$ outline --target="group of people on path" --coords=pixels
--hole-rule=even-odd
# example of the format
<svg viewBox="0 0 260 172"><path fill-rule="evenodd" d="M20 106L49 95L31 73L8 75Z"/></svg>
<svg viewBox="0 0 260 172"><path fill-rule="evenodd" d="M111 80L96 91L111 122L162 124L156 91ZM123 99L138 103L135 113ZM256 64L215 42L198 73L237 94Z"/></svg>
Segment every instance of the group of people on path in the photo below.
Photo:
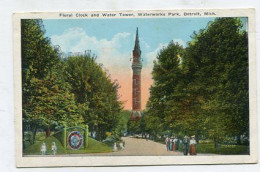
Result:
<svg viewBox="0 0 260 172"><path fill-rule="evenodd" d="M166 137L166 140L165 140L167 151L174 151L179 149L179 141L177 137Z"/></svg>
<svg viewBox="0 0 260 172"><path fill-rule="evenodd" d="M191 155L196 155L197 153L196 154L196 149L197 141L195 139L195 135L193 136L191 136L191 140L188 136L184 136L183 140L181 140L176 137L169 137L167 136L165 140L166 146L167 151L174 151L179 150L179 145L182 144L183 144L183 154L186 155L190 154Z"/></svg>
<svg viewBox="0 0 260 172"><path fill-rule="evenodd" d="M121 150L124 150L125 148L123 142L120 142L119 145ZM114 152L118 150L117 147L117 145L115 141L113 148L113 150Z"/></svg>
<svg viewBox="0 0 260 172"><path fill-rule="evenodd" d="M42 155L46 155L47 147L44 141L43 144L41 146L41 153ZM56 155L57 151L57 147L55 142L53 142L51 146L51 150L53 151L53 155Z"/></svg>

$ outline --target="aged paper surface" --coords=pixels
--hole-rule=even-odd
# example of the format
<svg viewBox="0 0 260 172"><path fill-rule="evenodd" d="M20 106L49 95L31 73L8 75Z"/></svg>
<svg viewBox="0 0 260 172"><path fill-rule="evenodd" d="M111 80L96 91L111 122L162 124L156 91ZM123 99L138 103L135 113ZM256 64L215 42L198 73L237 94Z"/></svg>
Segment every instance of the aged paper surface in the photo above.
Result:
<svg viewBox="0 0 260 172"><path fill-rule="evenodd" d="M39 167L62 166L110 166L133 165L160 165L183 164L215 164L238 163L257 163L257 143L256 104L256 71L255 34L255 13L253 9L205 9L197 10L191 9L189 10L157 11L112 11L82 12L15 13L13 17L14 33L14 64L15 90L16 163L17 167ZM60 59L66 59L75 56L96 55L96 60L104 66L104 70L108 70L111 78L117 80L121 86L119 93L122 97L119 101L126 102L124 106L125 110L131 109L131 121L140 121L145 115L146 101L150 101L149 96L149 88L152 84L150 77L155 59L160 50L166 48L172 39L174 45L179 45L186 50L192 44L192 40L186 40L180 35L176 35L165 42L158 42L157 51L152 51L152 42L157 41L166 34L170 35L177 30L182 30L183 34L193 35L186 29L194 25L213 22L217 18L240 18L245 26L241 28L248 34L248 42L249 90L242 90L249 92L248 122L250 126L246 128L249 132L246 137L249 142L246 153L214 153L207 151L202 153L198 152L195 157L191 151L188 156L183 156L182 151L161 151L158 144L169 137L175 145L174 138L179 139L184 147L184 135L190 135L189 152L193 142L193 135L201 137L196 146L203 145L203 141L216 138L211 136L212 132L219 136L222 132L213 131L208 134L202 134L198 136L198 132L187 129L184 134L177 133L176 129L167 133L153 136L150 132L130 131L126 132L121 136L122 142L115 141L115 145L111 145L111 152L99 148L91 153L89 136L99 141L105 140L111 130L106 130L102 140L102 134L97 134L98 129L91 129L91 123L85 122L90 128L77 124L69 124L73 119L82 120L74 116L65 121L54 119L48 116L48 112L52 105L48 109L36 103L42 99L34 99L29 103L23 105L22 98L26 97L24 89L33 87L24 86L21 80L31 74L21 74L24 68L22 63L30 63L27 61L23 61L21 55L24 56L22 49L24 45L22 32L23 26L22 21L28 21L32 19L41 19L45 27L46 33L51 39L52 47L59 45ZM25 125L31 127L36 120L36 133L44 133L46 127L51 125L44 121L50 120L67 125L57 124L54 128L50 127L54 134L48 133L57 138L53 143L43 138L31 143L31 139L28 147L25 146L26 136L32 129L27 129ZM143 25L151 25L151 29L157 30L158 37L148 41L153 36L151 32L150 38L142 36L151 31ZM111 53L111 49L124 49L127 45L130 50L126 55L117 51ZM36 83L36 89L44 89L39 94L46 90L40 81L29 78ZM27 110L32 108L30 103L35 105L36 117ZM132 27L133 38L125 31L125 27ZM185 55L177 54L184 57L179 60L180 67L185 64ZM125 58L129 62L129 66L119 62L120 58ZM142 85L138 83L141 69L143 70L142 77ZM230 143L226 144L223 140L222 146L231 147L236 145ZM165 31L163 26L176 26L175 30L171 30L167 27ZM58 32L58 25L66 27L63 31ZM146 148L141 151L137 149L141 144ZM65 133L65 138L59 137L59 132ZM201 29L206 29L207 24L196 28ZM65 110L70 105L66 104L60 109ZM102 32L95 28L105 26ZM47 115L37 118L43 111ZM89 34L81 28L88 27ZM93 141L93 148L100 143ZM104 59L108 56L114 56L114 59ZM23 113L28 113L28 117L24 118ZM131 41L130 45L121 41ZM61 145L65 152L60 153ZM28 36L33 30L27 30ZM124 72L126 70L130 71L130 75ZM126 85L130 85L130 87L123 90ZM132 108L131 101L136 102ZM53 151L58 147L57 154ZM130 93L130 98L124 97ZM149 21L156 23L152 26ZM46 54L40 58L47 58ZM47 105L51 100L47 98ZM192 30L198 33L200 30ZM195 44L199 40L194 39ZM53 104L58 101L55 98ZM240 133L241 139L244 133ZM236 136L228 136L233 139ZM54 145L61 141L60 145ZM211 120L210 126L214 124ZM131 93L133 88L133 98ZM44 94L49 94L50 90ZM25 124L25 120L30 121ZM188 125L198 125L193 123ZM72 152L76 150L80 153Z"/></svg>

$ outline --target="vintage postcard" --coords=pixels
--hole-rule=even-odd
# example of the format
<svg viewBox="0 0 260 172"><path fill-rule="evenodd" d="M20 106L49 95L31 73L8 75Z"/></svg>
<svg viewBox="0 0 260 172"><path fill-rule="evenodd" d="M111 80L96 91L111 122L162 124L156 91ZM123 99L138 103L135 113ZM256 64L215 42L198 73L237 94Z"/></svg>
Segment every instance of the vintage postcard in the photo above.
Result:
<svg viewBox="0 0 260 172"><path fill-rule="evenodd" d="M254 9L185 9L187 10L153 11L112 11L78 12L47 12L13 13L14 37L15 118L16 140L16 167L85 166L157 165L254 163L258 162L256 100L256 66L255 13Z"/></svg>

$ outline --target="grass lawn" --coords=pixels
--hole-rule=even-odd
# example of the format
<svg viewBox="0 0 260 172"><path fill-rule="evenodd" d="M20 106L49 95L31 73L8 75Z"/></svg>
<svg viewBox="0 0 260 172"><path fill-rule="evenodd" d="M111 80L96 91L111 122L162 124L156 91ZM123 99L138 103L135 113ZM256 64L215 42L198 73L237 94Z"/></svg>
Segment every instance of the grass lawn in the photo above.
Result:
<svg viewBox="0 0 260 172"><path fill-rule="evenodd" d="M54 137L55 136L51 136L47 138L32 145L28 147L24 150L24 155L39 155L41 154L40 150L41 146L45 141L47 148L46 154L48 155L52 154L51 146L53 142L55 142L57 147L57 154L78 154L91 153L110 152L112 151L112 148L111 148L105 144L97 141L91 138L89 138L89 144L87 149L71 150L68 147L67 151L62 145L59 140Z"/></svg>
<svg viewBox="0 0 260 172"><path fill-rule="evenodd" d="M244 145L221 145L220 148L216 149L215 150L214 144L198 144L197 147L197 152L200 153L212 153L226 155L248 155L248 147Z"/></svg>
<svg viewBox="0 0 260 172"><path fill-rule="evenodd" d="M229 155L248 155L248 147L243 145L221 145L220 148L216 149L215 150L214 143L201 143L196 146L197 153L210 153L214 154ZM182 151L183 149L182 145L181 145L179 150Z"/></svg>

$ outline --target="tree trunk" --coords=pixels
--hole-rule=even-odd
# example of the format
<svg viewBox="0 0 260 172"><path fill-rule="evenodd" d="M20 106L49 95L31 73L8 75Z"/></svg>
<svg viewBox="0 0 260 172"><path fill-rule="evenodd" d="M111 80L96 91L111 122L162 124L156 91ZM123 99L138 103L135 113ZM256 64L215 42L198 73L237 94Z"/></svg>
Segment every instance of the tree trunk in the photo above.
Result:
<svg viewBox="0 0 260 172"><path fill-rule="evenodd" d="M51 132L50 128L47 128L46 131L46 138L50 137Z"/></svg>
<svg viewBox="0 0 260 172"><path fill-rule="evenodd" d="M218 144L218 140L216 138L212 139L214 140L214 148L217 149Z"/></svg>
<svg viewBox="0 0 260 172"><path fill-rule="evenodd" d="M237 144L240 145L241 145L241 137L240 136L242 135L238 135L237 138Z"/></svg>
<svg viewBox="0 0 260 172"><path fill-rule="evenodd" d="M99 132L98 136L98 140L101 141L102 137L102 132L101 127L98 127L98 134Z"/></svg>
<svg viewBox="0 0 260 172"><path fill-rule="evenodd" d="M103 139L103 137L104 133L102 128L101 130L100 141L104 140Z"/></svg>
<svg viewBox="0 0 260 172"><path fill-rule="evenodd" d="M37 130L37 128L36 125L33 131L33 135L32 142L34 145L36 136Z"/></svg>

